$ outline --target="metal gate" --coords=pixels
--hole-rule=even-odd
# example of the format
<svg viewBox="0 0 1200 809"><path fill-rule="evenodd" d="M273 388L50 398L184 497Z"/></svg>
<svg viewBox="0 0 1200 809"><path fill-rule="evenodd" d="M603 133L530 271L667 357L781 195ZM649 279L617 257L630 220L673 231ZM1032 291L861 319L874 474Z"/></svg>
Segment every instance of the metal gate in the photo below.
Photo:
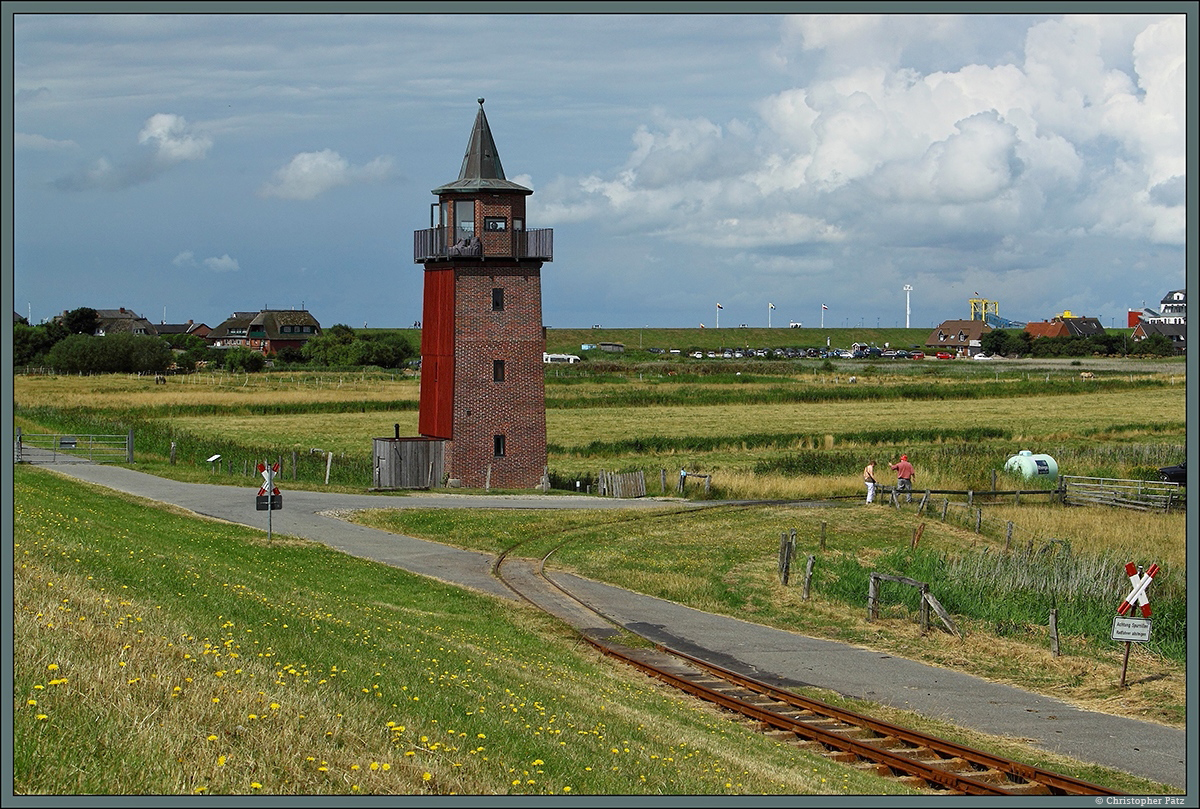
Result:
<svg viewBox="0 0 1200 809"><path fill-rule="evenodd" d="M50 464L59 463L132 463L134 459L134 434L132 429L125 435L70 434L25 433L18 427L14 439L14 463Z"/></svg>

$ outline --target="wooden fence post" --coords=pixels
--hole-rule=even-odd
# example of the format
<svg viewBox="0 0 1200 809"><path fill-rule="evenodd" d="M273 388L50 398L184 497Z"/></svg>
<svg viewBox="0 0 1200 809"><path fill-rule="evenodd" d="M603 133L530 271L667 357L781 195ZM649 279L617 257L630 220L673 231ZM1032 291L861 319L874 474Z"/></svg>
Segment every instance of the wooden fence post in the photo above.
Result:
<svg viewBox="0 0 1200 809"><path fill-rule="evenodd" d="M333 452L329 451L327 454L327 459L325 475L325 484L328 485L329 484L330 474L333 456ZM489 478L490 476L490 466L489 468Z"/></svg>
<svg viewBox="0 0 1200 809"><path fill-rule="evenodd" d="M976 511L976 518L975 533L981 533L982 513L982 509L978 508Z"/></svg>
<svg viewBox="0 0 1200 809"><path fill-rule="evenodd" d="M175 466L176 460L176 442L172 441L170 447L170 464Z"/></svg>
<svg viewBox="0 0 1200 809"><path fill-rule="evenodd" d="M948 498L944 499L941 514L941 518L944 523L946 519L949 503Z"/></svg>
<svg viewBox="0 0 1200 809"><path fill-rule="evenodd" d="M1014 527L1013 521L1008 521L1006 527L1006 535L1005 550L1007 551L1010 549Z"/></svg>
<svg viewBox="0 0 1200 809"><path fill-rule="evenodd" d="M923 583L920 589L921 596L920 601L920 623L922 636L927 634L929 629L929 616L930 612L929 591L929 584Z"/></svg>
<svg viewBox="0 0 1200 809"><path fill-rule="evenodd" d="M873 573L869 575L868 604L868 613L867 620L871 621L878 616L878 597L879 579L877 574Z"/></svg>
<svg viewBox="0 0 1200 809"><path fill-rule="evenodd" d="M825 550L826 544L826 529L827 525L826 521L821 521L819 546L821 550Z"/></svg>
<svg viewBox="0 0 1200 809"><path fill-rule="evenodd" d="M1051 643L1052 656L1056 657L1060 656L1059 638L1057 622L1058 612L1057 608L1050 610L1049 623L1049 628Z"/></svg>
<svg viewBox="0 0 1200 809"><path fill-rule="evenodd" d="M809 599L811 579L815 562L815 555L809 554L807 559L804 582L803 588L802 599L806 601Z"/></svg>

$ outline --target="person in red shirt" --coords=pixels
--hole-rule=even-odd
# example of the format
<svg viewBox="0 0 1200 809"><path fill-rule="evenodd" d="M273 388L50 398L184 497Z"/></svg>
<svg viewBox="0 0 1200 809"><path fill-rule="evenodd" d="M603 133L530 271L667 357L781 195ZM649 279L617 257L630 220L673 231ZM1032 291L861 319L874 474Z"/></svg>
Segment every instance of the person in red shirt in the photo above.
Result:
<svg viewBox="0 0 1200 809"><path fill-rule="evenodd" d="M899 462L889 465L891 469L897 472L897 492L907 492L907 502L912 502L912 480L914 476L914 468L908 460L907 455L901 454Z"/></svg>

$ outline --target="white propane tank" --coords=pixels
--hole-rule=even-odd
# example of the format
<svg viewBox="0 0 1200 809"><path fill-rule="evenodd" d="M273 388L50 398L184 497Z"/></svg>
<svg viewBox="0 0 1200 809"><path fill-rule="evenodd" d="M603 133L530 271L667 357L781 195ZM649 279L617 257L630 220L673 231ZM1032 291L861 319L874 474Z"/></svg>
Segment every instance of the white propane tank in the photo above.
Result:
<svg viewBox="0 0 1200 809"><path fill-rule="evenodd" d="M1016 455L1009 458L1004 467L1006 472L1012 472L1022 475L1025 479L1036 478L1044 478L1052 481L1057 479L1058 471L1057 463L1051 456L1044 454L1035 454L1027 450L1022 450Z"/></svg>

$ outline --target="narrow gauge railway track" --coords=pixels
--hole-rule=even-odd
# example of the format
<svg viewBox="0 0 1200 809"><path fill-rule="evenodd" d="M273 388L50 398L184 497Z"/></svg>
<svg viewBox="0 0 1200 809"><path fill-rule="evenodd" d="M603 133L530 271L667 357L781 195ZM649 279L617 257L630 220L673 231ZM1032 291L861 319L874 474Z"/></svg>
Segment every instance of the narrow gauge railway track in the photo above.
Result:
<svg viewBox="0 0 1200 809"><path fill-rule="evenodd" d="M681 651L655 644L653 649L629 647L613 641L608 633L580 631L581 636L599 651L669 685L751 721L771 737L902 782L918 790L945 795L1015 795L1034 796L1067 795L1121 795L1125 793L931 736L799 695L717 665ZM625 629L579 600L545 575L544 562L563 542L533 564L533 573L513 570L522 564L509 556L524 542L500 554L493 566L494 575L520 597L538 608L563 616L562 611L547 607L547 592L560 601L569 600L571 611L585 611L609 626Z"/></svg>

